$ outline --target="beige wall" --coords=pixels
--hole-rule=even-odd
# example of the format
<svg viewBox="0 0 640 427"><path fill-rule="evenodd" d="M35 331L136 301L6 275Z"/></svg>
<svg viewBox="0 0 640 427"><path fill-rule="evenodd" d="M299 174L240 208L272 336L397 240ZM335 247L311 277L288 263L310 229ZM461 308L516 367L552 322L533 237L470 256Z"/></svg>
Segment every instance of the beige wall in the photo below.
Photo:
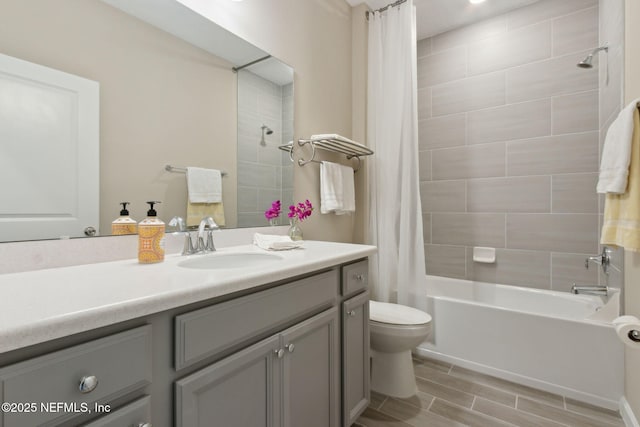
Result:
<svg viewBox="0 0 640 427"><path fill-rule="evenodd" d="M2 7L3 22L0 31L0 53L16 57L100 82L100 181L101 231L110 233L110 222L118 216L120 201L131 201L131 214L137 221L145 217L147 200L162 200L158 210L163 220L175 215L186 216L186 187L184 174L167 173L162 169L165 163L181 166L198 166L218 168L229 172L229 177L224 179L223 191L228 225L235 225L236 191L236 83L230 64L153 27L143 23L97 0L3 0Z"/></svg>
<svg viewBox="0 0 640 427"><path fill-rule="evenodd" d="M295 69L295 112L295 138L304 138L317 133L336 133L349 137L352 132L352 30L351 7L343 0L279 0L234 2L218 0L180 0L185 4L207 16L220 25L280 59ZM294 200L310 199L316 208L314 214L302 224L304 238L348 242L352 241L354 217L329 215L321 215L319 211L319 168L317 164L310 164L294 168ZM307 158L309 153L306 149L300 156ZM322 154L327 159L339 159ZM347 163L343 156L341 161Z"/></svg>
<svg viewBox="0 0 640 427"><path fill-rule="evenodd" d="M636 0L625 0L625 9L625 104L632 101L640 96L640 55L637 42L640 38L640 28L637 24L640 20L640 3ZM624 263L625 283L625 314L640 317L640 254L626 251ZM640 351L626 348L625 353L625 396L631 407L636 418L640 420Z"/></svg>

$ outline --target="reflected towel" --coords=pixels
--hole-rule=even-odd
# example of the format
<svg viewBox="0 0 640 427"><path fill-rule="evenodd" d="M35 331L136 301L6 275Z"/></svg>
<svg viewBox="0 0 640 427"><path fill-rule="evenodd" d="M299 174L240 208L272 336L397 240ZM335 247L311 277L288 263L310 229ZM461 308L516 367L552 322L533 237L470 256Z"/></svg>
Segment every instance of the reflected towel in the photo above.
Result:
<svg viewBox="0 0 640 427"><path fill-rule="evenodd" d="M325 214L332 212L338 215L355 212L354 170L350 167L330 162L322 161L320 169L320 184L321 206L321 213Z"/></svg>
<svg viewBox="0 0 640 427"><path fill-rule="evenodd" d="M221 171L214 169L209 169L193 167L187 167L187 173L186 173L188 193L188 198L190 203L218 203L222 202L222 176Z"/></svg>
<svg viewBox="0 0 640 427"><path fill-rule="evenodd" d="M266 250L287 250L299 248L303 247L304 241L293 241L289 236L277 235L270 235L255 233L253 240L254 245Z"/></svg>
<svg viewBox="0 0 640 427"><path fill-rule="evenodd" d="M607 131L604 144L600 166L599 180L597 186L597 192L603 194L611 193L616 194L621 194L625 193L627 186L631 152L632 137L634 128L634 113L637 109L637 105L640 99L636 99L622 110L610 126Z"/></svg>
<svg viewBox="0 0 640 427"><path fill-rule="evenodd" d="M224 208L223 203L191 203L187 202L187 226L198 226L203 217L212 217L218 226L222 227L226 225L225 220Z"/></svg>
<svg viewBox="0 0 640 427"><path fill-rule="evenodd" d="M601 244L620 246L629 251L640 252L640 115L636 107L633 113L633 130L631 149L628 186L625 194L607 194L605 199L604 220L601 237Z"/></svg>

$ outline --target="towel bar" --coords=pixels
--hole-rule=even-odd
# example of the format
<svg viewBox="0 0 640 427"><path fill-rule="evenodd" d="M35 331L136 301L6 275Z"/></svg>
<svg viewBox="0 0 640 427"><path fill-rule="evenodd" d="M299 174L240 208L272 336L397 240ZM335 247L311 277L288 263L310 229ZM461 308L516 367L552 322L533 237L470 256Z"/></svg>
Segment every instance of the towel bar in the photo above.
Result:
<svg viewBox="0 0 640 427"><path fill-rule="evenodd" d="M312 154L311 159L307 160L302 158L298 159L298 165L303 166L309 163L321 163L321 161L315 159L316 155L316 148L322 149L328 151L343 154L349 159L354 158L358 159L358 164L354 171L360 170L361 162L361 157L375 154L374 152L365 146L356 142L350 140L339 135L332 134L314 137L310 139L299 139L297 144L301 147L308 144L312 146ZM289 152L290 159L293 163L293 141L288 144L277 147L282 150Z"/></svg>
<svg viewBox="0 0 640 427"><path fill-rule="evenodd" d="M184 167L177 167L167 164L164 168L166 171L171 172L182 173L186 173L188 168ZM226 171L221 171L221 174L223 177L228 175Z"/></svg>

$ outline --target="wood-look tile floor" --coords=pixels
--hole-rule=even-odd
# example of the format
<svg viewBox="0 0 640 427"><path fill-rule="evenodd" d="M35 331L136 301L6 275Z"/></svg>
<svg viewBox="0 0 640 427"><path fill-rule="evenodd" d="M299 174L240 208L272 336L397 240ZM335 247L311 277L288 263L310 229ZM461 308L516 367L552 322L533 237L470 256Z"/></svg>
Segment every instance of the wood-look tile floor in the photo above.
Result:
<svg viewBox="0 0 640 427"><path fill-rule="evenodd" d="M514 383L431 359L415 359L414 364L419 393L410 399L397 399L372 392L371 403L353 427L452 427L463 426L494 427L509 426L532 427L558 427L565 426L588 427L624 427L624 423L617 412L596 407L561 396Z"/></svg>

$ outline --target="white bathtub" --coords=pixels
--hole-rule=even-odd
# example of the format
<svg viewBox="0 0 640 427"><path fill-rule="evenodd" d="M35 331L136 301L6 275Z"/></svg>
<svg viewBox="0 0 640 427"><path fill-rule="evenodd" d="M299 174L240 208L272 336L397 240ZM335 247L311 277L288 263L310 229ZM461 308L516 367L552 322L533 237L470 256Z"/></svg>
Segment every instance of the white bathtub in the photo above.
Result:
<svg viewBox="0 0 640 427"><path fill-rule="evenodd" d="M433 319L433 331L431 337L417 349L417 354L441 360L488 374L611 409L618 409L619 399L623 396L624 350L610 322L619 313L619 292L607 299L599 297L476 282L432 276L428 276L429 289L428 306Z"/></svg>

